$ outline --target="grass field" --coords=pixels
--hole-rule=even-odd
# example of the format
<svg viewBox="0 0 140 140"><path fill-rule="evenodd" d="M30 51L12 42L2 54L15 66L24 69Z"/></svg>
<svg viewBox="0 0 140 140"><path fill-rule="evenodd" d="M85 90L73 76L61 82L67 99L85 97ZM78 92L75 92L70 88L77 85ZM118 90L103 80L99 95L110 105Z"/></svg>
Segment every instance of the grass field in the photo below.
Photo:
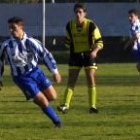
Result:
<svg viewBox="0 0 140 140"><path fill-rule="evenodd" d="M60 129L54 128L51 122L42 112L39 108L30 101L26 102L24 97L20 90L15 86L9 74L9 69L7 66L4 76L4 86L0 94L0 140L140 140L140 77L137 72L135 68L135 64L100 64L98 70L96 79L97 79L98 102L98 106L100 113L98 114L89 114L88 100L85 76L84 75L84 71L81 71L77 84L73 98L71 106L71 110L66 114L62 114L57 112L61 118L63 122L63 127ZM66 84L67 76L67 65L59 65L60 73L62 74L63 80L60 85L53 84L58 92L58 99L52 103L55 109L62 99ZM51 77L50 73L49 75L50 79ZM42 67L44 70L46 68ZM47 71L44 72L48 73Z"/></svg>

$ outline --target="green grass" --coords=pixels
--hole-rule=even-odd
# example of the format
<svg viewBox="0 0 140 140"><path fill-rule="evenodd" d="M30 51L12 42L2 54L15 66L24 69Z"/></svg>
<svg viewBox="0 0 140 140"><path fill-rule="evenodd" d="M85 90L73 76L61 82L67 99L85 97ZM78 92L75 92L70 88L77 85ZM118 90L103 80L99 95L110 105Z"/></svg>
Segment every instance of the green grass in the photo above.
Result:
<svg viewBox="0 0 140 140"><path fill-rule="evenodd" d="M76 86L75 91L71 105L71 110L66 114L62 114L57 112L61 118L63 122L63 127L60 129L55 129L51 122L42 112L32 101L26 101L23 95L19 89L15 86L9 74L9 69L7 66L4 76L4 86L0 94L0 140L79 140L139 140L140 138L140 77L135 68L135 64L100 64L99 67L96 78L97 80L98 102L98 107L101 112L97 115L93 114L89 114L88 98L85 75L83 69L81 72ZM56 110L56 106L61 102L66 85L67 77L67 65L59 65L60 73L62 74L63 80L60 85L54 84L55 87L58 93L58 99L51 103ZM48 73L44 67L42 67L46 73ZM52 79L51 75L49 74L50 79Z"/></svg>

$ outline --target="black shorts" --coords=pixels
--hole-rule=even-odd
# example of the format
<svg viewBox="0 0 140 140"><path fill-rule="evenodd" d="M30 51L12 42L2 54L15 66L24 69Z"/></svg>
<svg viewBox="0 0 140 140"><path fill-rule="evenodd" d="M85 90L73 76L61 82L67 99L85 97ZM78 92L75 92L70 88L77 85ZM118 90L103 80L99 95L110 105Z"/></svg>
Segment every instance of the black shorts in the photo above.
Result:
<svg viewBox="0 0 140 140"><path fill-rule="evenodd" d="M97 67L96 60L92 58L91 59L90 52L85 52L83 53L76 53L70 54L69 65L70 68L79 68L84 67L88 69L89 68L97 69Z"/></svg>

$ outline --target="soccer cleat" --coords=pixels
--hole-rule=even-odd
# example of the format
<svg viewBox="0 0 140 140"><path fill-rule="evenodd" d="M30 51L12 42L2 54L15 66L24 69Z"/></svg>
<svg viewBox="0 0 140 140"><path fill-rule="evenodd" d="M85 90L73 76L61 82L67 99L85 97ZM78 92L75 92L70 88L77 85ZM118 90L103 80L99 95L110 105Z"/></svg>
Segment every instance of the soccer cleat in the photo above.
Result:
<svg viewBox="0 0 140 140"><path fill-rule="evenodd" d="M67 113L68 109L66 105L61 105L57 107L58 111L59 111L63 113Z"/></svg>
<svg viewBox="0 0 140 140"><path fill-rule="evenodd" d="M56 128L61 128L62 126L61 122L56 122L58 123L54 123Z"/></svg>
<svg viewBox="0 0 140 140"><path fill-rule="evenodd" d="M93 114L92 113L98 114L99 112L97 108L95 108L91 107L89 111L89 113Z"/></svg>

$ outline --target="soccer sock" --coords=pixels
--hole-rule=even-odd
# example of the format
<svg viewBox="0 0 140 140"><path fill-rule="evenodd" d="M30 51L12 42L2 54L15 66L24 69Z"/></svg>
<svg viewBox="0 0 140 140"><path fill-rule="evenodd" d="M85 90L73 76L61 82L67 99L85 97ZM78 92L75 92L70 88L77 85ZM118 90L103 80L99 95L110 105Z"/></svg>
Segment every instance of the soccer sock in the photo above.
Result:
<svg viewBox="0 0 140 140"><path fill-rule="evenodd" d="M97 97L96 87L94 86L90 87L88 87L89 99L90 108L91 107L96 108L96 95Z"/></svg>
<svg viewBox="0 0 140 140"><path fill-rule="evenodd" d="M71 87L67 87L64 94L64 102L63 100L64 104L68 107L66 108L69 108L71 99L73 94L73 88Z"/></svg>
<svg viewBox="0 0 140 140"><path fill-rule="evenodd" d="M53 109L49 104L48 106L47 106L41 110L43 110L43 111L53 122L55 124L59 123L60 121L59 117L58 117Z"/></svg>

